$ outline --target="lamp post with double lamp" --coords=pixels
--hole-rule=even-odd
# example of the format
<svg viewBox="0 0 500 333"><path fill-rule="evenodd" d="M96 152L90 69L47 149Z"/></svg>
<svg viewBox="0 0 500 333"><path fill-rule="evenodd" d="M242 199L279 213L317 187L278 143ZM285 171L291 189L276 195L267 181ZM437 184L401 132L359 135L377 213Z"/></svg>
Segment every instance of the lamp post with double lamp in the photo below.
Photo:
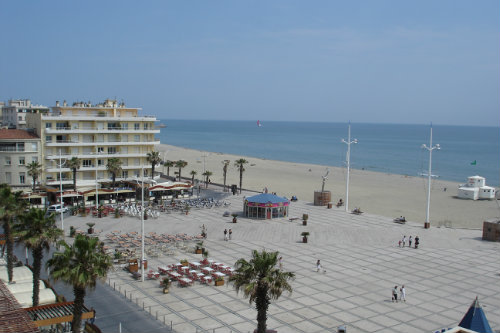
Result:
<svg viewBox="0 0 500 333"><path fill-rule="evenodd" d="M144 206L144 166L142 166L142 183L141 190L142 188L141 205L141 281L144 282L144 262L145 258L144 253L145 244L144 239L145 235L144 234L144 211L145 213Z"/></svg>
<svg viewBox="0 0 500 333"><path fill-rule="evenodd" d="M349 195L349 188L350 168L350 148L351 144L355 144L358 142L356 138L351 141L351 125L349 121L348 130L348 137L347 141L343 139L341 141L346 144L347 144L347 152L346 156L347 168L346 189L345 209L346 213L348 211Z"/></svg>
<svg viewBox="0 0 500 333"><path fill-rule="evenodd" d="M61 216L60 214L61 220L61 228L63 231L64 233L64 218L63 199L62 180L62 167L63 163L62 162L61 149L59 149L59 168L60 188L60 208Z"/></svg>
<svg viewBox="0 0 500 333"><path fill-rule="evenodd" d="M434 147L432 144L433 136L432 125L431 123L430 134L430 141L429 146L428 146L424 144L423 143L422 148L427 149L429 152L429 157L428 180L427 202L426 215L426 219L424 224L424 228L426 229L430 228L430 199L431 189L432 167L432 151L435 150L440 150L440 145L438 144L437 143Z"/></svg>

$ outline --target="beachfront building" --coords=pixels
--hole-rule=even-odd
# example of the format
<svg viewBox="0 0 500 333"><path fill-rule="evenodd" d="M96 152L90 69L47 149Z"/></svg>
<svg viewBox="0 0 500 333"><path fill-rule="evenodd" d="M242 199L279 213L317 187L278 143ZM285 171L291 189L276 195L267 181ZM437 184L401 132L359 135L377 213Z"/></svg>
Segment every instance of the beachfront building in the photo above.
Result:
<svg viewBox="0 0 500 333"><path fill-rule="evenodd" d="M7 104L2 106L2 113L1 111L2 119L2 125L9 128L22 129L26 129L26 115L32 113L49 113L49 108L45 106L32 104L29 99L21 99L19 100L9 100Z"/></svg>
<svg viewBox="0 0 500 333"><path fill-rule="evenodd" d="M468 182L459 186L458 191L458 197L464 199L470 199L474 200L483 199L492 200L490 199L495 199L495 188L485 185L485 178L477 175L475 176L468 177Z"/></svg>
<svg viewBox="0 0 500 333"><path fill-rule="evenodd" d="M247 217L257 219L270 219L284 217L288 216L288 210L290 202L287 198L277 196L272 194L267 193L263 193L251 197L245 198L244 203L244 215Z"/></svg>
<svg viewBox="0 0 500 333"><path fill-rule="evenodd" d="M40 162L42 158L40 146L41 142L40 137L33 131L17 129L0 129L0 163L1 167L0 178L0 183L4 183L8 184L16 191L21 190L25 192L29 191L32 187L32 179L28 174L27 165L33 162Z"/></svg>
<svg viewBox="0 0 500 333"><path fill-rule="evenodd" d="M123 103L108 99L102 103L95 105L83 102L79 102L68 105L65 100L62 104L57 101L48 114L32 114L27 117L27 126L35 128L42 144L44 170L43 179L46 185L51 186L58 189L61 182L64 191L73 189L73 172L64 162L76 156L81 162L76 173L76 179L77 193L68 192L68 196L81 196L80 192L88 191L107 184L111 183L112 175L107 169L108 161L112 158L118 158L121 162L122 173L116 176L116 182L136 182L142 175L143 169L145 177L149 177L151 172L151 166L147 161L147 153L151 152L160 142L155 139L155 134L160 132L154 125L156 118L152 116L139 115L140 108L128 107Z"/></svg>

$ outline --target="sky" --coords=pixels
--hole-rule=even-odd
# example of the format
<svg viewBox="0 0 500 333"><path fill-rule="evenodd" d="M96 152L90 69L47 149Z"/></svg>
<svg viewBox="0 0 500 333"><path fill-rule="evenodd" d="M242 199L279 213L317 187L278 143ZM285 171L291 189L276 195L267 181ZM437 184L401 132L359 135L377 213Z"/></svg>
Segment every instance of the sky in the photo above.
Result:
<svg viewBox="0 0 500 333"><path fill-rule="evenodd" d="M500 2L496 0L435 0L297 1L291 0L243 1L60 1L4 1L0 11L1 48L0 55L0 101L29 98L33 103L54 106L56 100L101 102L107 98L123 100L127 106L143 108L143 114L154 115L161 119L186 119L347 122L428 124L498 126L500 121Z"/></svg>

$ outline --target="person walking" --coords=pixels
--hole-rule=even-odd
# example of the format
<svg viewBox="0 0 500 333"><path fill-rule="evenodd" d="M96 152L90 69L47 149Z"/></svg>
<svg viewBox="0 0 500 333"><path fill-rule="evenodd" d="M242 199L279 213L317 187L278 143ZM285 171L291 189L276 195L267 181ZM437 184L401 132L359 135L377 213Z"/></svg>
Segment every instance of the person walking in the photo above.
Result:
<svg viewBox="0 0 500 333"><path fill-rule="evenodd" d="M322 270L322 266L319 259L318 258L316 265L317 272L320 272ZM323 269L323 273L326 273L326 270Z"/></svg>
<svg viewBox="0 0 500 333"><path fill-rule="evenodd" d="M400 300L406 302L406 293L404 285L402 285L402 287L400 289Z"/></svg>
<svg viewBox="0 0 500 333"><path fill-rule="evenodd" d="M404 249L407 240L406 235L404 235L402 241L402 246Z"/></svg>
<svg viewBox="0 0 500 333"><path fill-rule="evenodd" d="M415 238L415 249L417 249L419 245L419 238L417 235Z"/></svg>
<svg viewBox="0 0 500 333"><path fill-rule="evenodd" d="M232 238L232 229L229 229L228 233L229 235L229 240L233 239Z"/></svg>
<svg viewBox="0 0 500 333"><path fill-rule="evenodd" d="M282 270L283 266L283 260L282 256L280 256L278 261L279 263L279 269Z"/></svg>
<svg viewBox="0 0 500 333"><path fill-rule="evenodd" d="M94 308L92 307L91 306L90 312L92 312L93 313L91 318L90 319L90 323L93 324L94 324L96 317L96 312Z"/></svg>
<svg viewBox="0 0 500 333"><path fill-rule="evenodd" d="M227 241L228 239L228 235L227 237L228 232L226 228L224 231L224 240Z"/></svg>
<svg viewBox="0 0 500 333"><path fill-rule="evenodd" d="M394 302L398 302L398 293L397 284L392 290L392 301Z"/></svg>
<svg viewBox="0 0 500 333"><path fill-rule="evenodd" d="M413 239L412 236L409 236L408 243L409 243L409 247L411 248Z"/></svg>

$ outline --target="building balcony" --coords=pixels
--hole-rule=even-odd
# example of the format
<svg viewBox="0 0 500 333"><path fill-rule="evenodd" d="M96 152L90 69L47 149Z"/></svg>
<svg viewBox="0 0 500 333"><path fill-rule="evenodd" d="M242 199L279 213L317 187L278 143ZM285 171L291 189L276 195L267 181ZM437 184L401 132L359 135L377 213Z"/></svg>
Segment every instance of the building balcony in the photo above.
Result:
<svg viewBox="0 0 500 333"><path fill-rule="evenodd" d="M134 142L126 141L128 142L120 141L114 141L96 142L98 141L90 142L82 142L67 140L56 140L58 141L46 142L45 145L47 147L68 147L103 146L114 146L118 145L123 146L141 146L156 145L160 144L160 141L142 141L138 142L132 141Z"/></svg>
<svg viewBox="0 0 500 333"><path fill-rule="evenodd" d="M70 153L62 153L61 156L64 160L65 159L73 157L76 157L80 159L86 159L107 158L113 158L111 157L122 158L147 157L147 153L136 153L132 152L130 153L114 152L116 153L108 152L104 152L98 153L92 152L94 153L80 153L76 154ZM46 155L45 158L47 160L59 160L59 154L52 154L50 155Z"/></svg>
<svg viewBox="0 0 500 333"><path fill-rule="evenodd" d="M105 128L101 129L97 128L73 127L74 128L68 127L61 128L46 128L45 131L46 134L93 134L97 133L102 134L114 134L118 133L123 134L156 134L161 132L157 129L138 129L120 128L122 127L116 128Z"/></svg>
<svg viewBox="0 0 500 333"><path fill-rule="evenodd" d="M110 116L100 116L96 115L92 116L88 115L61 115L56 113L54 114L50 114L42 115L42 120L47 120L52 121L57 119L57 121L69 121L73 120L73 121L77 120L86 121L100 121L98 122L107 121L115 121L119 120L128 121L142 121L153 122L157 121L156 116L150 115L138 116L140 115L132 116L119 116L114 117Z"/></svg>

